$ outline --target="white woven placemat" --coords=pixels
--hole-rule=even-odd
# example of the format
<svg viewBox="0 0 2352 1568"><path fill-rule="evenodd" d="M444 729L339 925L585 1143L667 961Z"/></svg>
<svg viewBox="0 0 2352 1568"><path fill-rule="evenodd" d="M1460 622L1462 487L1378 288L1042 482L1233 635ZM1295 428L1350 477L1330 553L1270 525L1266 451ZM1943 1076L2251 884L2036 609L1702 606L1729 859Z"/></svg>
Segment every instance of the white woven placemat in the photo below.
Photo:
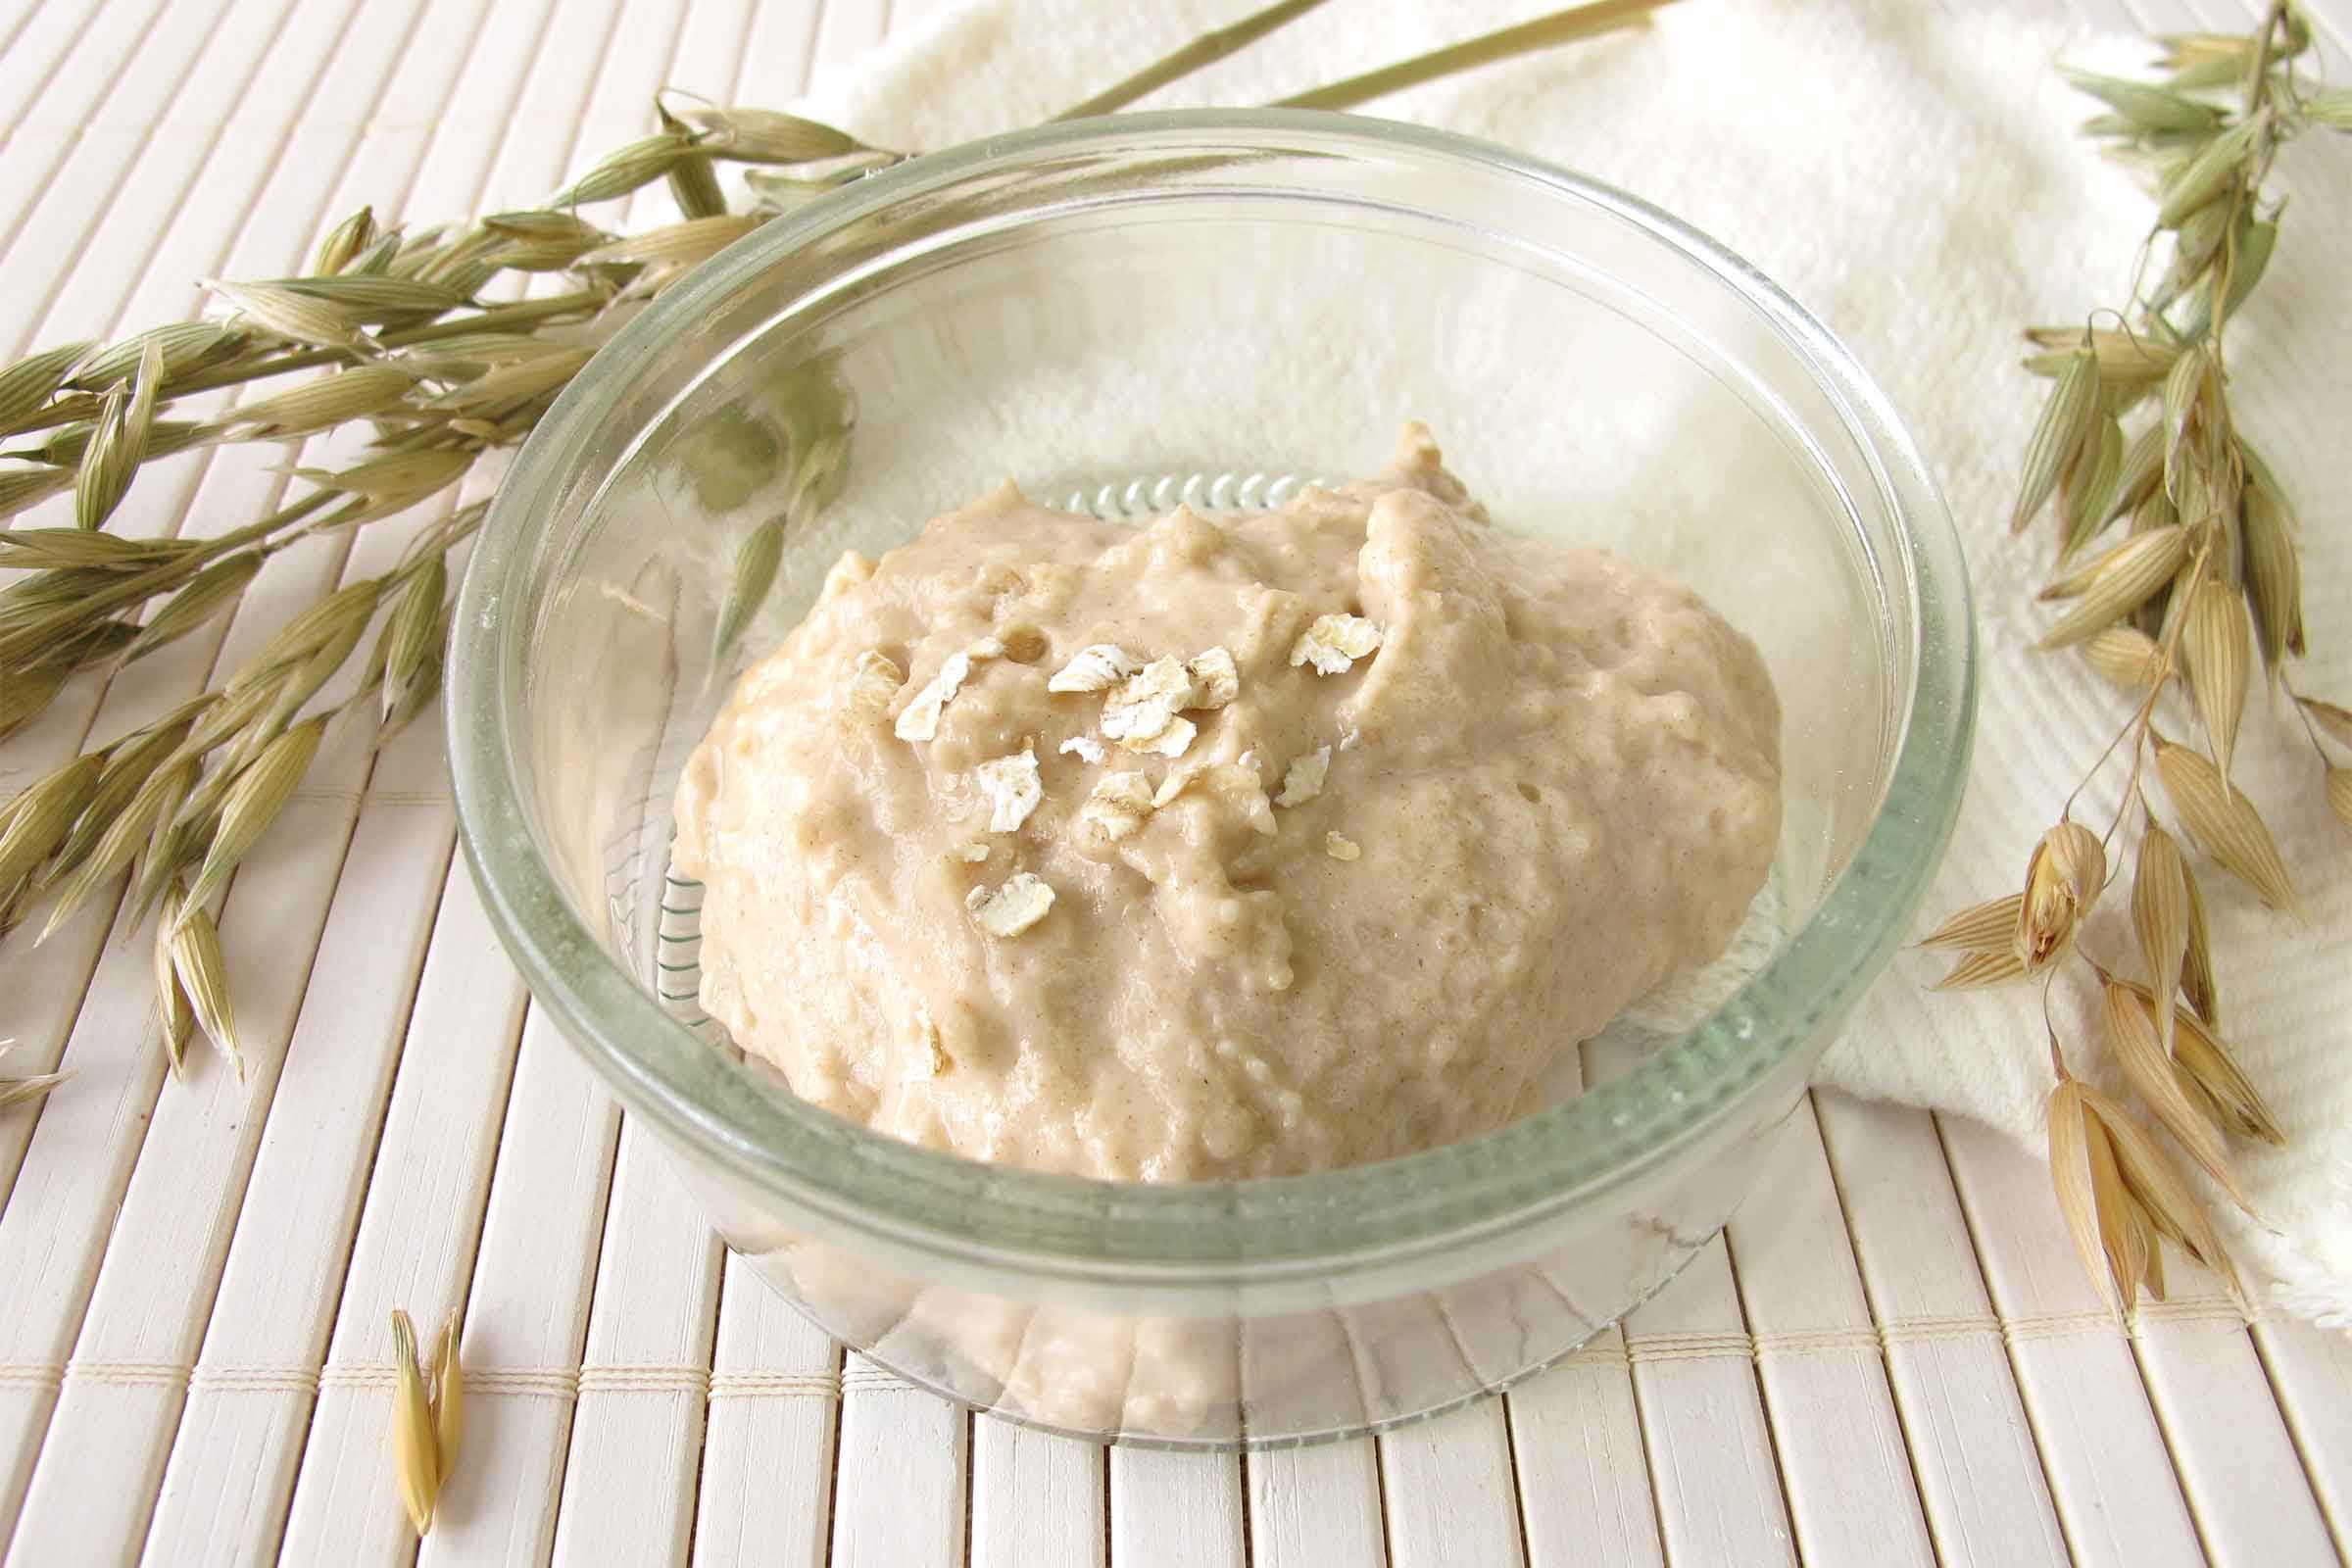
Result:
<svg viewBox="0 0 2352 1568"><path fill-rule="evenodd" d="M1771 1198L1617 1334L1508 1396L1381 1439L1243 1458L1102 1450L972 1418L841 1352L733 1266L658 1159L527 1004L458 863L436 729L424 721L380 758L331 756L232 890L223 925L254 1070L243 1086L208 1060L186 1085L164 1081L141 942L108 941L113 909L93 906L47 944L0 946L0 1034L19 1041L9 1071L75 1070L38 1113L0 1113L0 1537L7 1563L405 1563L416 1551L388 1482L389 1307L465 1312L469 1422L463 1460L424 1562L1251 1565L1676 1563L2310 1563L2335 1560L2352 1525L2352 1344L2292 1323L2246 1323L2182 1268L2180 1297L2122 1333L2095 1309L2031 1163L1973 1126L1829 1098L1791 1124ZM198 276L283 272L329 220L363 202L419 219L535 202L581 159L643 131L657 85L767 104L795 97L810 70L925 20L905 0L0 0L0 357L186 315ZM0 751L0 794L190 691L325 583L398 550L388 534L304 546L272 563L223 636L188 639L109 689L85 682ZM234 448L176 461L136 492L123 522L132 531L220 531L269 503L281 454ZM2072 0L2109 25L2243 27L2251 0ZM2324 0L2340 80L2352 0Z"/></svg>

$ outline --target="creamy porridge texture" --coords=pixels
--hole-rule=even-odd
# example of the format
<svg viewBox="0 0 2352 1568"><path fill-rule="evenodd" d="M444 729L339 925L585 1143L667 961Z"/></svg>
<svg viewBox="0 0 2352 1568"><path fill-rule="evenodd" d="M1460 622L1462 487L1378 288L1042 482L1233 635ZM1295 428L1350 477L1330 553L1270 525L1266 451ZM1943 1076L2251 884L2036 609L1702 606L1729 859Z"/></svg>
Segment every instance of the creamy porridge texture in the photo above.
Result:
<svg viewBox="0 0 2352 1568"><path fill-rule="evenodd" d="M1115 1179L1183 1180L1298 1173L1386 1157L1479 1134L1533 1108L1544 1064L1669 975L1720 952L1767 875L1779 828L1778 702L1753 647L1685 588L1613 556L1497 533L1413 425L1386 472L1335 493L1310 488L1272 514L1208 517L1182 509L1140 529L1037 508L1007 483L875 562L845 556L804 622L743 681L689 762L677 795L677 865L703 882L702 1004L807 1099L875 1130L984 1160Z"/></svg>

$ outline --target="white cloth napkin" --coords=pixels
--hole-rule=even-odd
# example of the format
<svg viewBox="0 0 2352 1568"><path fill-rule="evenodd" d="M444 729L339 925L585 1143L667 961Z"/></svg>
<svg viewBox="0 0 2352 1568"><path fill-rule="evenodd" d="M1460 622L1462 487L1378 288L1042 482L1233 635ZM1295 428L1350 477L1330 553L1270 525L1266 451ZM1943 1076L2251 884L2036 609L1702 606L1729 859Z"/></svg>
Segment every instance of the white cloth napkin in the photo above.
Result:
<svg viewBox="0 0 2352 1568"><path fill-rule="evenodd" d="M2142 58L2130 40L2070 34L2040 7L1698 0L1662 11L1653 25L1430 85L1367 108L1498 141L1616 183L1678 214L1757 264L1844 338L1905 412L1955 514L1974 575L1983 647L1981 726L1965 813L1922 922L2020 886L2027 854L2125 710L2075 660L2031 652L2043 613L2028 603L2051 563L2046 533L2012 541L2002 523L2040 388L2017 368L2023 323L2072 320L2122 298L2151 208L2131 177L2073 134L2086 108L2049 69L2057 57L2115 65ZM2344 962L2352 916L2352 841L2321 804L2314 761L2285 710L2257 698L2245 720L2236 773L2278 835L2312 910L2306 927L2268 913L2218 870L2200 862L2224 999L2224 1031L2292 1135L2288 1149L2240 1154L2262 1219L2230 1218L2235 1251L2282 1308L2324 1322L2352 1323L2352 973ZM2268 279L2232 338L2239 415L2303 509L2307 614L2314 653L2298 679L2304 690L2352 701L2344 498L2352 493L2352 457L2333 432L2352 406L2352 311L2339 270L2352 222L2352 142L2312 137L2282 160L2295 200ZM1195 35L1254 9L1251 0L1159 0L1147 7L1079 0L977 0L818 82L809 109L885 146L931 150L1044 119ZM2028 988L1960 996L1931 994L1935 956L1906 953L1859 1007L1819 1072L1824 1085L1979 1117L2038 1150L2049 1075L2038 998ZM1340 0L1142 107L1256 104L1543 13L1546 0ZM2051 999L2079 1070L2099 1064L2094 1016L2070 980ZM2129 953L2120 881L2092 940L2110 954Z"/></svg>

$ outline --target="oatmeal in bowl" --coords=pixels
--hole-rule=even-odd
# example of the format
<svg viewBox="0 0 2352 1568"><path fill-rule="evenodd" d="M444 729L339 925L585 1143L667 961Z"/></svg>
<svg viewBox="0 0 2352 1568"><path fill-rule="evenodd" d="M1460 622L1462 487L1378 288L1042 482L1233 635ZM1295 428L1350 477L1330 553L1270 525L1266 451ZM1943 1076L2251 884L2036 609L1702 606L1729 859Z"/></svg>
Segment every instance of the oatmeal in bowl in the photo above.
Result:
<svg viewBox="0 0 2352 1568"><path fill-rule="evenodd" d="M845 555L803 623L747 673L687 764L677 795L675 863L703 884L700 1002L741 1048L781 1069L796 1095L865 1126L976 1159L1111 1180L1173 1181L1298 1174L1404 1154L1488 1131L1538 1105L1548 1063L1663 981L1719 954L1764 883L1780 834L1779 704L1754 647L1685 588L1615 556L1498 533L1415 424L1378 476L1246 516L1177 511L1138 526L1043 509L1006 483L875 561Z"/></svg>

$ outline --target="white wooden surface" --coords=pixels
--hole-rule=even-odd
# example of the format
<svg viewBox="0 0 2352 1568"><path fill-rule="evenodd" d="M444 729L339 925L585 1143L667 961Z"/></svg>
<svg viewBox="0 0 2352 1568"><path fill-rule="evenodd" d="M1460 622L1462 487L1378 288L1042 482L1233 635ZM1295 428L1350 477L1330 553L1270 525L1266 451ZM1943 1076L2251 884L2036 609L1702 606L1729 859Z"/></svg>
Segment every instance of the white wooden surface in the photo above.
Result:
<svg viewBox="0 0 2352 1568"><path fill-rule="evenodd" d="M184 1085L162 1078L143 943L112 940L102 900L42 946L0 946L0 1035L17 1039L11 1073L69 1066L76 1077L36 1113L0 1114L0 1545L8 1567L86 1562L899 1564L1145 1565L1989 1564L2336 1562L2352 1528L2352 1340L2282 1321L2248 1325L2181 1266L2176 1299L2123 1331L2093 1309L2031 1162L1977 1127L1827 1098L1789 1125L1767 1198L1624 1327L1504 1397L1375 1440L1235 1458L1099 1449L973 1419L831 1345L723 1255L667 1171L536 1012L499 953L460 863L434 726L425 721L373 761L348 749L323 760L281 829L236 877L223 922L252 1066L243 1085L209 1062ZM935 0L0 0L0 356L183 317L201 275L279 272L351 207L430 218L535 201L585 156L643 130L659 84L745 102L788 102L814 70L923 21ZM185 695L349 566L376 570L400 538L308 544L273 561L226 630L188 639L107 690L83 682L0 752L0 794ZM462 1313L469 1373L466 1454L422 1550L407 1533L387 1479L388 1312L397 1303L425 1321ZM137 490L122 524L132 532L219 532L268 506L284 481L273 449L176 458ZM2073 0L2113 25L2244 25L2252 0ZM2338 76L2352 2L2328 0Z"/></svg>

